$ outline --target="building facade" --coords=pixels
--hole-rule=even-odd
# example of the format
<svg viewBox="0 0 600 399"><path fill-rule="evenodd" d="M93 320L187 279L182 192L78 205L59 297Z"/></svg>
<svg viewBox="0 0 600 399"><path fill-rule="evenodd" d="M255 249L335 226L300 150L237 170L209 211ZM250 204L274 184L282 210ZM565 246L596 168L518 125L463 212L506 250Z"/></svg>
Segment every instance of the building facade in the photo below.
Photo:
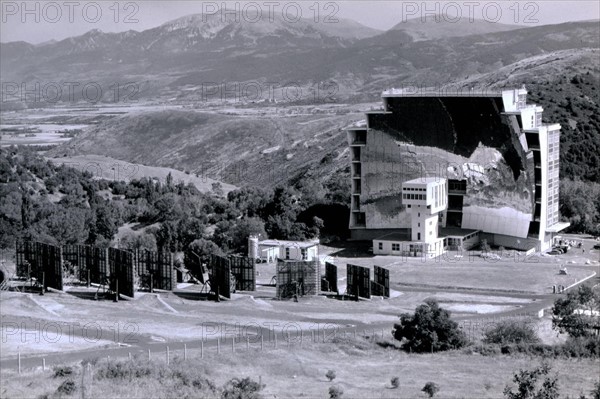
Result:
<svg viewBox="0 0 600 399"><path fill-rule="evenodd" d="M393 89L383 93L383 110L366 113L366 119L346 130L350 149L352 186L350 228L353 239L365 240L388 239L374 242L374 253L382 245L412 241L419 242L419 233L429 237L429 233L417 224L437 220L437 236L442 239L444 247L474 246L484 238L491 244L524 250L546 250L551 246L553 236L569 224L559 222L558 205L558 182L560 125L542 123L542 107L527 103L527 90L521 89L481 93L450 93L430 92L412 93ZM443 208L428 221L412 217L413 205L426 197L405 197L424 193L405 191L417 180L444 183Z"/></svg>

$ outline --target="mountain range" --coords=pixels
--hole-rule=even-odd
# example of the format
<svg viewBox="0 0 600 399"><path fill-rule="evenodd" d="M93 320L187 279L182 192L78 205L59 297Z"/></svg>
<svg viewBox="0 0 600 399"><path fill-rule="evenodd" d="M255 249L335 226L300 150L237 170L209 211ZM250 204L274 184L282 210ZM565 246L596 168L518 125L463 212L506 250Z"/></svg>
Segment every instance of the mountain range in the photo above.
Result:
<svg viewBox="0 0 600 399"><path fill-rule="evenodd" d="M303 176L317 176L320 180L347 173L348 157L344 127L364 118L363 112L377 106L382 89L407 85L432 86L479 86L495 88L527 86L532 89L532 98L551 111L548 121L559 121L563 126L561 153L565 160L562 176L576 177L584 172L586 180L600 176L600 162L595 154L600 153L599 130L600 27L597 20L530 27L493 24L482 21L466 24L406 21L385 32L379 32L347 20L328 27L307 20L292 26L282 21L233 24L192 15L140 32L106 33L91 31L81 36L37 46L21 42L0 44L0 65L3 81L26 82L96 82L107 87L116 82L137 82L139 99L161 104L184 104L190 109L175 111L131 112L123 116L105 117L103 122L49 153L53 156L96 154L132 162L202 173L235 185L275 185ZM280 103L278 113L234 114L209 110L201 91L204 83L277 82L282 86L294 84L310 90L324 83L335 85L336 89L325 97L296 99L287 105L291 111L297 105L303 115L288 114ZM327 113L318 108L337 105L346 111Z"/></svg>
<svg viewBox="0 0 600 399"><path fill-rule="evenodd" d="M103 101L114 101L110 85L134 83L138 89L137 98L144 100L176 99L180 101L197 102L202 85L241 82L275 82L280 88L292 84L310 88L323 83L336 84L335 100L375 100L383 88L409 82L418 82L429 85L456 81L476 74L487 73L525 58L554 51L599 46L599 30L597 21L570 23L523 28L517 25L504 25L481 21L456 23L413 20L398 24L387 32L380 32L349 20L342 20L334 24L316 23L308 19L292 24L279 19L255 23L243 22L224 22L216 16L190 15L141 32L104 33L95 29L80 36L40 45L18 42L0 43L0 68L4 82L33 83L62 82L96 83L105 88ZM75 90L75 97L81 97L81 93Z"/></svg>

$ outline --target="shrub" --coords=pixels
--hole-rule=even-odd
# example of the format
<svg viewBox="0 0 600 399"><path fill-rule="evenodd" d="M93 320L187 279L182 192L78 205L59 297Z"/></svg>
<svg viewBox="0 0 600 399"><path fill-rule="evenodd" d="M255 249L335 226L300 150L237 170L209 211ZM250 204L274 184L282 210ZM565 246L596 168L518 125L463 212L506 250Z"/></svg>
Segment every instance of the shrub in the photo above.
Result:
<svg viewBox="0 0 600 399"><path fill-rule="evenodd" d="M98 363L99 359L98 357L93 357L89 358L85 358L81 361L81 365L84 366L85 366L89 364L93 366L94 366Z"/></svg>
<svg viewBox="0 0 600 399"><path fill-rule="evenodd" d="M76 386L74 381L69 379L62 382L57 389L57 393L67 395L72 395L76 390Z"/></svg>
<svg viewBox="0 0 600 399"><path fill-rule="evenodd" d="M117 361L104 364L96 370L95 377L100 380L103 379L126 379L130 380L136 378L149 377L158 374L161 374L160 370L156 374L155 368L153 363L147 363L147 364L129 361Z"/></svg>
<svg viewBox="0 0 600 399"><path fill-rule="evenodd" d="M264 386L248 377L242 379L235 378L226 383L223 389L221 396L222 399L258 399L263 397L259 393L263 388Z"/></svg>
<svg viewBox="0 0 600 399"><path fill-rule="evenodd" d="M73 374L74 372L73 368L70 366L57 366L53 368L54 375L53 373L53 378L64 377L69 376Z"/></svg>
<svg viewBox="0 0 600 399"><path fill-rule="evenodd" d="M562 350L564 355L571 357L590 357L595 358L600 357L600 339L593 337L569 337L566 341L562 346Z"/></svg>
<svg viewBox="0 0 600 399"><path fill-rule="evenodd" d="M483 342L490 344L495 344L504 345L514 343L514 344L527 343L538 343L539 339L533 326L529 323L521 323L513 321L499 322L495 327L485 332Z"/></svg>
<svg viewBox="0 0 600 399"><path fill-rule="evenodd" d="M479 353L484 356L492 356L497 355L501 353L501 349L498 345L494 344L490 344L486 345L483 345L475 347L475 350Z"/></svg>
<svg viewBox="0 0 600 399"><path fill-rule="evenodd" d="M391 387L395 389L399 387L399 377L393 377L391 380Z"/></svg>
<svg viewBox="0 0 600 399"><path fill-rule="evenodd" d="M326 378L330 381L332 381L336 378L336 374L334 370L328 370L326 374L325 373Z"/></svg>
<svg viewBox="0 0 600 399"><path fill-rule="evenodd" d="M436 384L432 382L429 382L425 384L421 391L426 393L430 398L434 396L439 390L439 386Z"/></svg>
<svg viewBox="0 0 600 399"><path fill-rule="evenodd" d="M502 393L509 399L536 399L540 398L549 399L557 399L559 396L557 380L557 376L549 376L551 368L547 363L542 363L540 366L532 370L519 370L519 372L514 375L513 382L517 384L517 388L516 393L507 385ZM538 381L541 377L545 377L539 389L536 392L536 386Z"/></svg>
<svg viewBox="0 0 600 399"><path fill-rule="evenodd" d="M393 335L395 339L403 342L402 349L418 352L439 351L461 348L467 343L466 337L456 322L450 319L450 314L447 310L440 308L437 302L433 300L429 300L415 310L414 315L406 314L400 315L400 323L394 325Z"/></svg>
<svg viewBox="0 0 600 399"><path fill-rule="evenodd" d="M591 394L593 399L600 399L600 381L599 381L595 383L594 388L590 393Z"/></svg>
<svg viewBox="0 0 600 399"><path fill-rule="evenodd" d="M332 399L337 399L341 398L343 394L343 390L341 387L335 386L331 386L329 389L329 398Z"/></svg>

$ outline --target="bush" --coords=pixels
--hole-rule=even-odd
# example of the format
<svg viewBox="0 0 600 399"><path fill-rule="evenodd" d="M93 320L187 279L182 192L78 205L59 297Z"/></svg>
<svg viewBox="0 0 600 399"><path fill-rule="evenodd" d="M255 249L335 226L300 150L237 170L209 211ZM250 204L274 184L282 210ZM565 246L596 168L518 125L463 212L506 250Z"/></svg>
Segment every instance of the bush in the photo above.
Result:
<svg viewBox="0 0 600 399"><path fill-rule="evenodd" d="M439 390L439 386L436 384L432 382L429 382L425 384L421 391L426 393L430 398L434 396Z"/></svg>
<svg viewBox="0 0 600 399"><path fill-rule="evenodd" d="M135 378L150 377L160 373L155 373L155 368L153 363L144 364L130 361L116 361L104 364L96 370L95 377L100 380L103 379L124 379L131 380Z"/></svg>
<svg viewBox="0 0 600 399"><path fill-rule="evenodd" d="M475 347L474 346L475 351L479 353L484 356L492 356L497 355L501 353L501 349L499 345L493 344L489 344L487 345L483 345Z"/></svg>
<svg viewBox="0 0 600 399"><path fill-rule="evenodd" d="M596 358L600 357L600 338L592 336L590 337L569 337L566 342L562 346L562 351L564 355L571 357L589 357Z"/></svg>
<svg viewBox="0 0 600 399"><path fill-rule="evenodd" d="M417 307L414 315L406 314L400 315L400 323L394 325L393 334L394 338L402 342L402 349L418 352L439 351L461 348L467 343L466 337L456 322L450 319L450 314L447 310L440 308L437 302L432 299Z"/></svg>
<svg viewBox="0 0 600 399"><path fill-rule="evenodd" d="M69 376L73 374L74 372L73 368L70 366L55 366L53 369L54 374L53 375L54 378L63 377Z"/></svg>
<svg viewBox="0 0 600 399"><path fill-rule="evenodd" d="M335 386L331 386L329 389L329 398L332 399L337 399L341 398L343 394L343 390L341 387Z"/></svg>
<svg viewBox="0 0 600 399"><path fill-rule="evenodd" d="M57 393L67 395L72 395L76 390L76 386L74 381L69 379L62 382L57 389Z"/></svg>
<svg viewBox="0 0 600 399"><path fill-rule="evenodd" d="M399 387L399 377L393 377L390 382L391 382L391 387L395 389Z"/></svg>
<svg viewBox="0 0 600 399"><path fill-rule="evenodd" d="M593 399L600 399L600 381L599 381L595 383L594 388L590 393L591 394Z"/></svg>
<svg viewBox="0 0 600 399"><path fill-rule="evenodd" d="M98 357L91 357L89 358L85 358L81 361L81 365L84 366L89 365L87 364L94 366L98 363L99 359Z"/></svg>
<svg viewBox="0 0 600 399"><path fill-rule="evenodd" d="M258 399L263 397L259 393L265 386L254 381L248 377L241 379L235 378L226 383L223 389L221 396L222 399Z"/></svg>
<svg viewBox="0 0 600 399"><path fill-rule="evenodd" d="M509 399L536 399L540 398L549 399L557 399L559 396L557 380L557 376L549 376L551 368L547 363L542 363L540 366L532 370L519 370L519 372L514 375L513 382L517 384L517 389L515 393L509 386L505 387L503 394ZM540 387L536 393L536 386L538 381L541 377L545 377Z"/></svg>
<svg viewBox="0 0 600 399"><path fill-rule="evenodd" d="M330 381L332 381L336 378L336 374L334 370L328 370L326 374L325 373L326 378Z"/></svg>
<svg viewBox="0 0 600 399"><path fill-rule="evenodd" d="M528 323L521 323L513 321L499 322L495 327L485 332L483 343L504 345L508 344L533 343L538 343L539 339L532 325Z"/></svg>

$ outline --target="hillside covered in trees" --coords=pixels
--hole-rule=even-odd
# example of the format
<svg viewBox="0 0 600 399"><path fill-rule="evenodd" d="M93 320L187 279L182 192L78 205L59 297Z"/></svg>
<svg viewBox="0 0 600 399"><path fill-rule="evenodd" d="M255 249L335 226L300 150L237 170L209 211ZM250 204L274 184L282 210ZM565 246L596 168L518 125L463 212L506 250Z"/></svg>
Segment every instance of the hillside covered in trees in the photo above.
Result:
<svg viewBox="0 0 600 399"><path fill-rule="evenodd" d="M248 234L256 234L281 239L304 239L318 237L336 239L347 234L349 188L333 180L324 184L306 179L294 186L278 187L273 189L244 188L229 193L226 198L217 189L211 194L200 193L193 185L175 181L169 176L165 183L146 178L125 183L93 179L91 175L65 166L56 166L26 147L0 149L0 248L13 247L16 239L32 239L54 244L87 244L105 247L111 243L121 225L135 224L144 231L134 237L125 237L120 244L124 246L180 251L193 244L198 251L245 253Z"/></svg>
<svg viewBox="0 0 600 399"><path fill-rule="evenodd" d="M599 72L590 68L587 72L571 73L567 72L556 78L528 83L527 87L530 91L529 97L531 102L538 103L544 107L544 123L561 123L561 139L560 148L561 152L560 167L561 184L560 188L561 216L571 223L570 232L588 233L600 236L600 91Z"/></svg>

